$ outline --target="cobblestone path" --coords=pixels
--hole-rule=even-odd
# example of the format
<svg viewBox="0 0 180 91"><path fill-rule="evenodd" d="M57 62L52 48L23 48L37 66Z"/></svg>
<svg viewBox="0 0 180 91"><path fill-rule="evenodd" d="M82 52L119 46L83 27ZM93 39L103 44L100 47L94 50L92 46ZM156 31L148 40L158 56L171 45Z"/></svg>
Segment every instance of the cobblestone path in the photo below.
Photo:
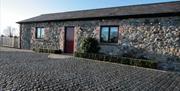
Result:
<svg viewBox="0 0 180 91"><path fill-rule="evenodd" d="M176 73L156 70L137 67L129 66L113 63L83 59L77 58L52 59L48 58L48 54L42 54L30 52L4 51L0 51L0 91L13 90L13 91L20 90L31 90L50 91L48 90L57 91L61 90L72 91L129 91L180 91L180 74Z"/></svg>

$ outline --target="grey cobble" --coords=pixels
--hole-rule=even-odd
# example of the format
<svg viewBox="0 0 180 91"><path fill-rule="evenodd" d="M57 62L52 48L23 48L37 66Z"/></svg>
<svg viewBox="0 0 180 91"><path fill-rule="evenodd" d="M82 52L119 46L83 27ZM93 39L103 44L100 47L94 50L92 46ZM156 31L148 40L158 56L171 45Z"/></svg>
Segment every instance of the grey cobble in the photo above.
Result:
<svg viewBox="0 0 180 91"><path fill-rule="evenodd" d="M179 73L163 71L156 70L137 67L105 62L78 58L73 58L52 59L48 58L48 54L43 54L31 52L22 52L24 51L19 52L15 51L11 52L7 51L0 51L0 91L10 90L14 91L19 90L50 91L48 90L57 91L61 90L74 91L92 91L96 90L100 91L104 90L109 91L180 91L180 75Z"/></svg>

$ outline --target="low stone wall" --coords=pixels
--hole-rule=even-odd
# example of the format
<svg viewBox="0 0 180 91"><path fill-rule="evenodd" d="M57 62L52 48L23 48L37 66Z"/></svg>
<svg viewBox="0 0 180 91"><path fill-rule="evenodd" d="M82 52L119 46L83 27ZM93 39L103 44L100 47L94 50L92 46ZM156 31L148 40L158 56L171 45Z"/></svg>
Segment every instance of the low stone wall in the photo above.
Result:
<svg viewBox="0 0 180 91"><path fill-rule="evenodd" d="M170 60L169 61L163 62L159 62L158 65L158 69L162 70L175 71L180 72L180 62L174 62Z"/></svg>

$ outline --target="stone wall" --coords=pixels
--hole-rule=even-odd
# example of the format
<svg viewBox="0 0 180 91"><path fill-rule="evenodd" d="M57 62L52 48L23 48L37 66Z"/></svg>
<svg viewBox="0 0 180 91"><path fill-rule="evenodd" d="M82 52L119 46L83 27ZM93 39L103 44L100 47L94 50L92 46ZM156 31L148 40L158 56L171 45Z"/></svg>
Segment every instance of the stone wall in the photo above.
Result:
<svg viewBox="0 0 180 91"><path fill-rule="evenodd" d="M121 56L125 55L129 55L136 58L144 58L154 60L161 62L170 62L169 65L172 62L175 62L180 61L180 17L178 16L171 16L173 17L169 17L147 18L140 18L118 19L108 19L79 21L75 21L53 22L36 23L28 24L21 24L22 36L22 48L40 48L61 49L63 52L64 46L64 30L65 26L74 26L75 28L75 46L74 44L75 51L78 51L79 47L80 41L83 37L94 37L98 39L99 42L100 26L103 25L118 25L119 27L119 34L118 43L114 44L104 44L100 43L101 47L100 53L101 52L107 54L113 55L117 55ZM35 39L35 34L34 34L36 26L37 27L45 27L46 35L45 39L41 40L39 40ZM164 65L166 64L161 64Z"/></svg>
<svg viewBox="0 0 180 91"><path fill-rule="evenodd" d="M146 18L132 19L128 19L120 20L118 23L120 29L119 30L119 39L118 44L109 46L110 45L102 45L104 46L102 51L105 53L113 54L117 54L121 55L125 53L130 53L135 55L136 53L136 56L145 56L149 59L153 59L158 60L157 57L166 56L180 56L180 17L166 17L161 18ZM109 49L111 50L106 50Z"/></svg>
<svg viewBox="0 0 180 91"><path fill-rule="evenodd" d="M22 43L21 45L23 49L43 48L57 49L61 49L63 52L64 46L64 38L65 26L75 26L75 43L76 45L74 46L76 51L77 48L80 43L80 41L77 41L84 37L93 37L98 36L94 34L94 29L96 29L98 21L67 21L65 22L53 22L35 23L25 24L21 24L21 31L22 31L21 35ZM45 29L45 38L43 39L36 39L35 36L35 31L36 27L44 27ZM26 36L28 37L25 37Z"/></svg>
<svg viewBox="0 0 180 91"><path fill-rule="evenodd" d="M21 32L20 37L20 43L21 41L20 45L22 49L30 49L31 46L30 41L32 36L31 35L31 25L29 24L21 24L20 27L20 34Z"/></svg>

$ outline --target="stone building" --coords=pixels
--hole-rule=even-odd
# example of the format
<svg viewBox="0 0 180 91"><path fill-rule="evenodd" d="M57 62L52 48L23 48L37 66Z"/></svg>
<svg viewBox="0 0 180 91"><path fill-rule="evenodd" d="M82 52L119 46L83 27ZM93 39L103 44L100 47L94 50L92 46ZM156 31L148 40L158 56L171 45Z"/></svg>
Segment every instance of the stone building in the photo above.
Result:
<svg viewBox="0 0 180 91"><path fill-rule="evenodd" d="M117 7L97 9L66 12L59 13L45 14L18 22L20 25L20 41L21 41L20 45L22 49L43 48L53 49L60 50L66 53L72 53L78 51L81 39L85 37L94 37L99 41L101 48L100 52L111 55L118 55L120 56L125 55L129 55L138 58L144 58L149 59L156 60L160 62L165 62L174 69L175 68L173 64L174 62L179 61L180 57L180 1L173 1L175 2L170 2L149 4L137 5ZM161 65L166 65L165 63Z"/></svg>

